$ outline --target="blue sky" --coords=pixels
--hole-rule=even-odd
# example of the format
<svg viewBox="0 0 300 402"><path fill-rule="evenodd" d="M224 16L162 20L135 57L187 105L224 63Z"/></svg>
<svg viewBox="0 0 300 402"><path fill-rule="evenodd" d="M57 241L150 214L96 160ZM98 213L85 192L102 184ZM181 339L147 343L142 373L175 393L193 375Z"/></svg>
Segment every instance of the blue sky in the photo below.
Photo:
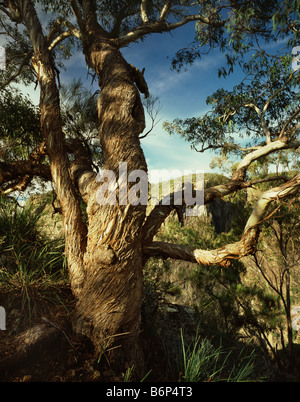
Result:
<svg viewBox="0 0 300 402"><path fill-rule="evenodd" d="M189 144L178 136L169 136L162 127L163 121L171 121L176 118L199 116L207 111L206 97L221 86L231 88L233 76L227 80L218 79L217 72L218 68L225 63L225 57L217 51L205 56L200 60L196 61L187 71L177 72L171 70L171 60L177 50L189 45L194 38L194 22L169 33L154 34L146 38L143 42L135 43L121 50L127 61L140 69L145 68L145 76L151 95L158 97L161 107L158 117L159 121L152 132L141 142L148 164L149 170L176 169L181 171L188 170L198 170L211 171L209 164L214 154L208 153L198 153L190 148ZM62 82L71 82L74 77L79 76L86 80L86 66L83 56L79 53L66 63L68 67L66 72L61 74ZM146 115L147 131L151 120Z"/></svg>
<svg viewBox="0 0 300 402"><path fill-rule="evenodd" d="M219 67L225 64L225 56L218 51L214 51L198 60L186 70L179 73L171 70L171 60L177 50L189 45L194 38L194 23L190 23L170 33L154 34L146 38L143 42L135 43L121 50L127 61L140 69L145 68L145 77L151 94L159 99L161 109L158 117L159 121L152 132L141 142L148 164L149 170L176 169L182 171L187 170L211 172L209 165L214 154L209 152L199 153L191 149L189 144L178 136L169 136L162 127L163 121L171 121L176 118L183 118L202 115L209 110L205 99L220 87L230 89L241 80L241 76L237 68L235 73L226 78L218 78L217 72ZM67 69L61 73L61 83L70 83L75 78L81 77L90 87L92 78L87 76L86 64L83 55L79 52L66 62ZM39 93L31 88L28 92L36 104L39 100ZM93 89L98 89L94 82ZM148 125L150 120L146 118Z"/></svg>

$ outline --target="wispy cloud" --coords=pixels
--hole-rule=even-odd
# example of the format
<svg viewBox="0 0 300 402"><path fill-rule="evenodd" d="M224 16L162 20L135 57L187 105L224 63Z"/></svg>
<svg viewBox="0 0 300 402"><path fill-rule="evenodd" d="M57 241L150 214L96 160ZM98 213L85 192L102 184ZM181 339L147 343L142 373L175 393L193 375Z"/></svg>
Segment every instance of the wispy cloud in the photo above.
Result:
<svg viewBox="0 0 300 402"><path fill-rule="evenodd" d="M151 80L151 90L155 95L159 96L163 94L177 86L181 83L187 78L188 72L186 73L180 73L174 72L169 70L169 71L164 70L159 72L157 77L153 80Z"/></svg>
<svg viewBox="0 0 300 402"><path fill-rule="evenodd" d="M173 170L179 170L183 172L186 170L190 170L194 171L199 170L209 171L209 163L211 156L209 153L201 154L191 149L190 144L180 137L175 135L171 136L165 132L161 126L158 126L149 136L142 140L141 144L145 154L148 164L149 170L160 170L167 169L169 172Z"/></svg>
<svg viewBox="0 0 300 402"><path fill-rule="evenodd" d="M172 71L166 66L162 67L161 69L157 69L155 74L153 74L153 77L150 81L151 89L155 95L159 96L179 86L191 85L197 75L217 68L223 60L225 61L224 55L220 53L221 54L213 54L203 57L203 59L197 60L185 71L178 72Z"/></svg>

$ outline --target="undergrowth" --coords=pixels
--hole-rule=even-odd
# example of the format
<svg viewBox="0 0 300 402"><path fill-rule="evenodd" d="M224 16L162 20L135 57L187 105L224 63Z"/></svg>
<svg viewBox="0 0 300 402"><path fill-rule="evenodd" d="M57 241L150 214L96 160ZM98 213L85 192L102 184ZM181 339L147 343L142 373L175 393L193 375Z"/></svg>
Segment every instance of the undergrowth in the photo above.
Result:
<svg viewBox="0 0 300 402"><path fill-rule="evenodd" d="M63 302L62 290L66 285L68 280L64 252L64 239L49 240L43 235L39 222L43 212L31 204L21 207L12 199L3 197L0 201L0 284L1 294L6 296L9 306L20 305L21 310L22 322L31 323L33 319L50 310L52 306Z"/></svg>

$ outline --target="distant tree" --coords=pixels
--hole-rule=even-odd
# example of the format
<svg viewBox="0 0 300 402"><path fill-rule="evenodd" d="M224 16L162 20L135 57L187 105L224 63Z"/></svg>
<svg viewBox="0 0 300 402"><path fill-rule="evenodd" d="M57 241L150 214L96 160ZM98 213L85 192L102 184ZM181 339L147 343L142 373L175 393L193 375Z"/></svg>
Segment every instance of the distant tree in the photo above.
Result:
<svg viewBox="0 0 300 402"><path fill-rule="evenodd" d="M285 321L285 325L281 326L285 329L286 336L280 327L280 343L283 350L287 350L287 359L281 358L276 347L270 346L275 357L281 366L285 365L291 369L295 365L294 342L292 320L292 300L298 292L295 271L299 266L300 261L300 257L298 252L300 244L299 237L300 222L299 217L296 211L299 210L299 200L294 198L290 201L295 205L293 210L290 204L282 205L271 219L265 222L263 232L269 245L267 249L264 248L260 250L252 257L261 274L269 288L279 299L284 313ZM267 255L271 248L273 255Z"/></svg>
<svg viewBox="0 0 300 402"><path fill-rule="evenodd" d="M140 320L143 289L143 266L149 255L159 255L196 261L203 264L228 264L231 258L238 258L253 252L258 236L258 225L264 216L267 205L295 193L299 186L299 175L267 193L259 201L247 224L241 241L212 251L191 249L153 241L156 232L174 207L158 204L148 217L145 205L99 205L96 199L97 192L105 183L97 182L92 154L83 136L78 136L71 142L74 130L81 129L80 116L75 114L75 122L64 127L64 106L60 101L60 88L59 72L67 58L78 48L84 54L89 70L98 80L100 91L97 101L98 130L103 168L111 171L119 178L119 162L127 162L128 173L138 169L147 172L147 165L139 139L145 128L145 116L139 93L149 96L149 91L143 72L125 60L120 49L151 34L171 31L191 22L196 22L197 47L191 51L179 52L173 66L187 63L216 46L226 52L230 69L236 60L235 55L240 56L260 39L269 41L293 34L297 2L264 0L256 1L238 1L134 0L127 1L111 0L76 0L64 1L0 0L0 32L6 38L7 68L3 73L1 88L15 82L37 82L40 89L40 132L43 138L34 157L31 153L27 161L27 170L14 179L18 182L27 175L44 175L53 181L63 218L68 266L72 291L77 301L74 319L74 329L90 338L94 344L96 353L102 352L105 345L112 367L134 366L141 372L145 368L140 340ZM244 177L248 166L259 157L279 149L294 147L294 134L287 136L287 130L295 120L289 114L276 141L265 132L267 143L263 146L255 145L249 155L243 159L230 182L206 191L205 202L251 185ZM229 101L228 94L219 92L220 122L211 120L212 130L223 129L239 103L237 97L231 108L222 106L221 97ZM11 177L5 177L6 172L19 166L12 162L1 169L0 184L4 189ZM83 220L80 205L81 198L86 202L87 221ZM72 106L72 110L86 108L83 102ZM217 146L216 135L212 135L212 145ZM254 125L254 114L249 121ZM84 128L92 129L84 122ZM241 99L247 100L241 92Z"/></svg>
<svg viewBox="0 0 300 402"><path fill-rule="evenodd" d="M226 246L215 254L211 252L198 255L198 261L212 262L213 257L215 262L222 263L229 258L242 254L256 243L258 225L261 221L274 196L280 201L279 193L288 195L291 181L295 181L296 186L290 195L298 191L299 181L299 173L288 182L288 175L280 176L274 175L270 177L268 170L271 166L268 157L280 151L287 151L293 159L293 166L297 168L297 151L300 145L299 137L300 127L299 123L300 113L299 101L300 95L298 90L299 80L299 75L297 70L292 71L290 55L269 55L264 51L259 49L248 62L244 62L245 79L231 91L220 89L207 98L207 102L213 108L203 116L184 119L177 119L172 122L165 122L164 127L171 134L178 134L191 143L191 147L200 153L210 149L220 155L213 162L212 167L222 166L227 169L226 173L231 173L231 177L227 183L207 189L204 198L205 203L209 202L217 197L224 196L242 188L246 188L256 184L280 179L287 182L277 187L269 190L260 197L245 227L241 241L233 245ZM228 167L229 157L234 157L235 163Z"/></svg>

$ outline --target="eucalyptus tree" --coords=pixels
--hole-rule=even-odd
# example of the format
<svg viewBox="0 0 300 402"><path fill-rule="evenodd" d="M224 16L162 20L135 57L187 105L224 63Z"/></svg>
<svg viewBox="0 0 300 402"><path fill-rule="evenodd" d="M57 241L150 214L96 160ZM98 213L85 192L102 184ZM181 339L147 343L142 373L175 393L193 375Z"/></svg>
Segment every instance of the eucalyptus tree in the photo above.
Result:
<svg viewBox="0 0 300 402"><path fill-rule="evenodd" d="M205 264L220 263L227 265L230 258L238 258L253 251L257 235L257 225L269 202L293 194L299 186L299 176L277 188L258 204L254 220L250 218L247 231L252 234L238 244L229 245L219 250L192 250L182 247L154 242L153 238L162 223L171 212L174 206L158 204L147 217L145 205L124 204L118 196L115 205L100 205L95 194L106 184L97 179L89 144L78 136L71 142L72 135L64 130L75 130L71 123L65 127L59 89L59 72L72 52L78 49L83 53L88 66L98 80L100 92L97 101L98 129L103 169L111 172L119 179L119 162L126 162L128 174L136 170L147 172L147 165L140 141L145 127L145 117L140 93L149 98L149 91L144 74L122 56L121 49L150 35L171 31L190 23L196 23L196 41L193 49L183 49L177 53L173 66L191 62L209 49L217 47L227 52L228 63L234 64L236 55L241 55L260 38L266 41L292 34L295 26L289 23L297 10L297 2L290 1L250 0L199 1L179 0L132 0L128 1L110 0L72 0L68 1L0 0L1 33L6 37L8 67L2 77L2 90L15 81L22 80L26 83L36 81L40 89L40 132L43 138L42 147L37 149L37 159L45 156L49 164L39 161L28 165L26 174L39 175L40 171L48 169L49 178L53 181L63 216L67 258L71 287L77 302L73 326L79 333L87 335L93 342L97 353L101 353L105 348L111 363L121 367L134 364L138 370L143 371L143 355L140 340L141 307L143 292L143 266L149 255L161 255L190 260ZM244 172L254 158L252 155L244 160L229 186L212 188L205 197L206 202L251 184L245 180ZM83 220L80 205L81 198L86 203L87 221ZM266 144L267 149L275 147L272 140ZM20 172L14 185L23 180ZM0 185L7 181L2 174ZM129 183L128 194L135 184Z"/></svg>

